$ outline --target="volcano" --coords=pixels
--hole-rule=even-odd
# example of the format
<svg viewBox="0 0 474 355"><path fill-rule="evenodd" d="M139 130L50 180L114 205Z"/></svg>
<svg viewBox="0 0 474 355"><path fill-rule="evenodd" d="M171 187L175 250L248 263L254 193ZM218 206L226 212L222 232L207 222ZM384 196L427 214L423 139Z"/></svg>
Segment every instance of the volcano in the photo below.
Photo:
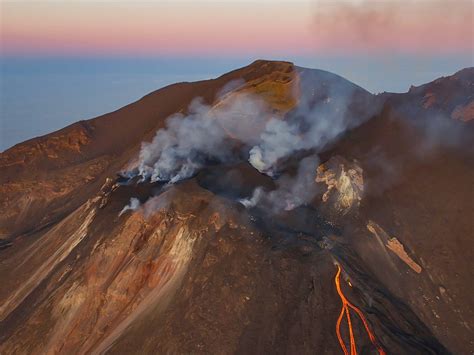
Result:
<svg viewBox="0 0 474 355"><path fill-rule="evenodd" d="M474 153L474 68L468 68L400 94L386 93L375 95L337 75L324 71L297 67L291 63L260 60L215 79L167 86L115 112L74 124L53 133L18 144L0 154L0 353L5 354L255 353L334 354L469 354L474 352L473 249Z"/></svg>

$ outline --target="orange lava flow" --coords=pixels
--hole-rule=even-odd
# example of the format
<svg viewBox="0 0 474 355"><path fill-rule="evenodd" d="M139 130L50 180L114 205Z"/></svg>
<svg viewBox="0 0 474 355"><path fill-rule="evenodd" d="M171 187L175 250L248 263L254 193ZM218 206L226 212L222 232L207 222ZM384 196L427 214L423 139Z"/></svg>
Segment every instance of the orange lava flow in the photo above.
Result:
<svg viewBox="0 0 474 355"><path fill-rule="evenodd" d="M337 291L342 302L342 308L336 324L336 334L341 347L345 355L349 355L349 353L340 331L342 319L346 316L349 329L350 345L350 355L357 355L357 351L356 344L353 331L351 318L350 313L351 309L355 311L363 323L370 340L377 350L380 355L386 355L385 351L381 347L378 343L374 335L370 329L367 321L361 310L349 302L342 292L340 285L340 279L341 269L339 265L337 265L338 270L335 277L335 283Z"/></svg>

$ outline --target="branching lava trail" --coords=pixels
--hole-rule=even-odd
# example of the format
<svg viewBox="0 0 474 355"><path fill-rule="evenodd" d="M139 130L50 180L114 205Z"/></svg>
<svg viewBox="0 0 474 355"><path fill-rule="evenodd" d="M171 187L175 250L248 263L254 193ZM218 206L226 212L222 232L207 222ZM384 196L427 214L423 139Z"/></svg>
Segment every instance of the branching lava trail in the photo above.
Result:
<svg viewBox="0 0 474 355"><path fill-rule="evenodd" d="M349 330L350 344L350 355L357 355L357 351L356 344L353 331L352 323L350 313L350 309L354 310L362 321L372 344L375 346L379 354L380 355L386 355L385 351L381 347L378 343L374 335L370 329L367 321L361 310L349 302L342 292L340 285L340 279L341 269L339 265L337 265L338 270L335 277L335 283L337 291L342 302L342 308L336 324L336 333L341 347L345 355L349 355L349 353L340 331L342 319L346 315Z"/></svg>

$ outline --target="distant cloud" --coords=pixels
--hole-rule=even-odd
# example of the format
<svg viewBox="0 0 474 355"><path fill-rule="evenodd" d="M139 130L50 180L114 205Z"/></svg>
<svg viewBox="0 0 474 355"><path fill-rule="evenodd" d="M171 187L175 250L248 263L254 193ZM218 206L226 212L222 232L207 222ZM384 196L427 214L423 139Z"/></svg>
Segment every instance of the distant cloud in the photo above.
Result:
<svg viewBox="0 0 474 355"><path fill-rule="evenodd" d="M474 5L472 1L458 0L393 0L389 1L371 0L352 1L346 0L315 0L314 33L315 45L320 48L333 48L342 51L385 51L421 53L432 52L470 52L474 51Z"/></svg>

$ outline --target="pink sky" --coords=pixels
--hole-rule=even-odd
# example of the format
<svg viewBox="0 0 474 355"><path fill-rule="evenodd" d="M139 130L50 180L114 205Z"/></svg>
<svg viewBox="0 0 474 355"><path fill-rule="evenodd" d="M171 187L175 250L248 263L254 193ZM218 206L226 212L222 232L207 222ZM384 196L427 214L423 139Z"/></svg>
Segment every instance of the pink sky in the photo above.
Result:
<svg viewBox="0 0 474 355"><path fill-rule="evenodd" d="M218 2L206 1L162 1L158 0L145 2L129 1L78 1L48 2L40 1L6 2L1 0L1 53L9 55L216 55L296 55L371 52L422 53L474 53L474 6L471 0L443 0L439 1L421 0L283 1L260 0L235 2L222 0Z"/></svg>

